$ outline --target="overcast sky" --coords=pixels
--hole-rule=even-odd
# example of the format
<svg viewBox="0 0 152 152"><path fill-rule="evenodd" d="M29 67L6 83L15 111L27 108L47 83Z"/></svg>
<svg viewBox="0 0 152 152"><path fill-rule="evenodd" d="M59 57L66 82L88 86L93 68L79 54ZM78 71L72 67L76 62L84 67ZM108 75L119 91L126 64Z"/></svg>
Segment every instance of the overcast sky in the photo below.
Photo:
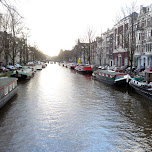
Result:
<svg viewBox="0 0 152 152"><path fill-rule="evenodd" d="M58 54L61 49L66 50L71 49L75 45L78 38L85 38L88 28L90 28L94 31L96 36L100 36L101 32L105 32L107 28L111 28L116 22L116 19L122 7L124 7L131 4L132 0L15 0L15 5L21 14L25 19L26 26L31 29L29 41L33 43L35 42L41 51L49 55L53 56ZM152 0L137 0L137 6L143 5L146 6L152 4Z"/></svg>

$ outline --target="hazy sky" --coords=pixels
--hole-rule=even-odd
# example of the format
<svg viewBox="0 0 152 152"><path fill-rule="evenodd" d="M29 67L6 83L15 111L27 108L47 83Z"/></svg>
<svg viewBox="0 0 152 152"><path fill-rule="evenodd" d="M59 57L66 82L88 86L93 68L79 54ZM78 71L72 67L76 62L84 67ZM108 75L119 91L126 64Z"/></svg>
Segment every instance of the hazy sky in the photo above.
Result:
<svg viewBox="0 0 152 152"><path fill-rule="evenodd" d="M116 22L116 19L118 15L118 12L120 12L121 8L131 4L132 0L15 0L15 5L19 11L21 15L25 17L25 22L27 27L31 29L30 36L30 41L36 43L40 50L47 54L52 56L58 54L61 49L66 50L71 49L75 45L78 38L84 38L86 35L88 27L95 31L95 36L100 36L101 32L105 32L107 28L111 28ZM137 6L143 5L146 6L152 4L152 0L137 0Z"/></svg>

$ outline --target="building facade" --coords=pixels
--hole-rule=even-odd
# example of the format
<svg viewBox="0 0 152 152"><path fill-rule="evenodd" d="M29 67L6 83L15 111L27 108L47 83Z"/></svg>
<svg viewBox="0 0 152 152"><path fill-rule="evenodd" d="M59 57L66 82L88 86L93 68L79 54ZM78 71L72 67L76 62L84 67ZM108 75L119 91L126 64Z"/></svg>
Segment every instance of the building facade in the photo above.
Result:
<svg viewBox="0 0 152 152"><path fill-rule="evenodd" d="M136 66L141 67L141 66L146 67L152 66L152 3L150 6L144 7L141 4L140 8L140 12L137 20L136 27L137 28L136 33L136 47L135 58L135 62Z"/></svg>

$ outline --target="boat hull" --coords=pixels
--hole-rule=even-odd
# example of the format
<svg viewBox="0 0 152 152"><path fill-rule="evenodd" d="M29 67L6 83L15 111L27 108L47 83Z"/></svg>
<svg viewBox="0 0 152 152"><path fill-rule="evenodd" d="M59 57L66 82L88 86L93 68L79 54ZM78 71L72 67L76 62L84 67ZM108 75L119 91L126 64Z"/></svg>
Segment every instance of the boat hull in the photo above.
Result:
<svg viewBox="0 0 152 152"><path fill-rule="evenodd" d="M19 79L29 79L34 76L34 71L33 70L29 68L26 68L21 70L15 71L11 74L11 77L15 77Z"/></svg>
<svg viewBox="0 0 152 152"><path fill-rule="evenodd" d="M0 108L4 106L14 95L15 97L15 94L17 94L18 87L17 87L14 89L8 94L1 99L0 100Z"/></svg>
<svg viewBox="0 0 152 152"><path fill-rule="evenodd" d="M129 84L135 91L136 92L140 95L141 95L151 100L152 100L152 90L149 90L139 86L134 85L133 83L129 83Z"/></svg>
<svg viewBox="0 0 152 152"><path fill-rule="evenodd" d="M75 70L80 73L85 74L92 74L92 71L91 66L85 65L87 66L83 65L79 65L77 66L76 66Z"/></svg>
<svg viewBox="0 0 152 152"><path fill-rule="evenodd" d="M126 86L126 79L121 79L123 80L116 81L113 79L107 79L104 77L99 76L95 76L94 78L99 81L106 84L117 86Z"/></svg>
<svg viewBox="0 0 152 152"><path fill-rule="evenodd" d="M110 85L121 86L126 86L127 84L127 76L126 74L118 73L117 71L117 73L109 71L104 70L100 70L95 72L94 71L93 76L96 80L97 78L97 80Z"/></svg>
<svg viewBox="0 0 152 152"><path fill-rule="evenodd" d="M26 75L22 74L12 74L11 77L15 77L19 79L28 79L30 78Z"/></svg>

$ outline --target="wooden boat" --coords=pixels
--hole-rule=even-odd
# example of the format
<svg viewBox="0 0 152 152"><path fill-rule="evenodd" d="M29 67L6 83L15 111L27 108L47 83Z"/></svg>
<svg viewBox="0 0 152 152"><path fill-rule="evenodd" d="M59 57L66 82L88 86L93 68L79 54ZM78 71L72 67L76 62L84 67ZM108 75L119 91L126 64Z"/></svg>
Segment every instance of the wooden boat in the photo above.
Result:
<svg viewBox="0 0 152 152"><path fill-rule="evenodd" d="M129 84L137 93L146 97L152 100L152 70L145 70L145 73L144 74L139 76L140 75L138 75L131 79L131 82L130 80Z"/></svg>
<svg viewBox="0 0 152 152"><path fill-rule="evenodd" d="M92 69L90 65L88 64L83 64L85 65L81 64L83 65L77 65L75 68L75 70L81 73L85 73L83 74L88 73L92 73Z"/></svg>
<svg viewBox="0 0 152 152"><path fill-rule="evenodd" d="M0 108L6 104L17 92L17 78L11 78L3 77L1 78L0 79Z"/></svg>
<svg viewBox="0 0 152 152"><path fill-rule="evenodd" d="M107 84L119 86L126 86L129 81L130 77L130 76L124 73L117 72L110 70L99 70L101 69L98 70L93 72L92 76L96 79Z"/></svg>

